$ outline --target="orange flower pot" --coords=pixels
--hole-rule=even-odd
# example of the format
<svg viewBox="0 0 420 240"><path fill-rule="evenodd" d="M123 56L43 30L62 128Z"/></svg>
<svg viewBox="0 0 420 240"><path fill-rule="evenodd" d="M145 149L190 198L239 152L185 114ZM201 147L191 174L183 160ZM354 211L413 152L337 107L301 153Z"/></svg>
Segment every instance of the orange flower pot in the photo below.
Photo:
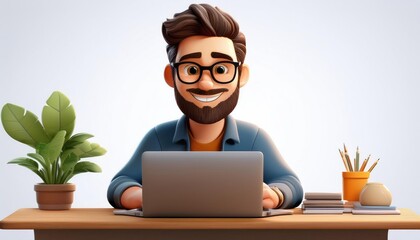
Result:
<svg viewBox="0 0 420 240"><path fill-rule="evenodd" d="M353 201L359 201L359 197L362 190L365 185L367 184L370 173L368 172L344 172L342 173L343 181L343 198L344 200Z"/></svg>
<svg viewBox="0 0 420 240"><path fill-rule="evenodd" d="M36 197L39 209L44 210L66 210L70 209L73 202L74 197L75 185L73 184L38 184L33 188L36 192Z"/></svg>

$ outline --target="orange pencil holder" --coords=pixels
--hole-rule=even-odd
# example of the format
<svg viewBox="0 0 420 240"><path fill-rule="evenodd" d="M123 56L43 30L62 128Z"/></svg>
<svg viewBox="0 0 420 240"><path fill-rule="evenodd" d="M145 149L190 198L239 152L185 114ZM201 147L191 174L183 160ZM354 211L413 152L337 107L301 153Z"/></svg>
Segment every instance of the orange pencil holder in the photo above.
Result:
<svg viewBox="0 0 420 240"><path fill-rule="evenodd" d="M349 201L359 201L359 196L361 191L368 181L370 174L369 172L342 172L343 182L343 199Z"/></svg>

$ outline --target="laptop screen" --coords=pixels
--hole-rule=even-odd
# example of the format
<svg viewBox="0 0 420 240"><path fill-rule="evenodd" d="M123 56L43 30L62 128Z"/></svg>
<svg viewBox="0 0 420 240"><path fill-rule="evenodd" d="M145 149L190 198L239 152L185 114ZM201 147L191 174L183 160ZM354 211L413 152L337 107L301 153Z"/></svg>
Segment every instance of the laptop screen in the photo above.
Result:
<svg viewBox="0 0 420 240"><path fill-rule="evenodd" d="M177 152L145 152L142 157L143 210L144 216L157 217L256 217L261 216L262 210L263 159L262 152L227 152L223 151L217 152L191 152L187 151Z"/></svg>

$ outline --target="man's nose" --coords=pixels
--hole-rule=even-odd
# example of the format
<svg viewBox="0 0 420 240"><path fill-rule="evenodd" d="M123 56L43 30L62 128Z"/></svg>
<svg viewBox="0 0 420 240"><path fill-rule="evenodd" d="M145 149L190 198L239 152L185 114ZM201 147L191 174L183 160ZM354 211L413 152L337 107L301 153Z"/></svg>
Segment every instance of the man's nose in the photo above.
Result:
<svg viewBox="0 0 420 240"><path fill-rule="evenodd" d="M203 70L202 75L198 83L198 87L203 90L208 90L213 89L214 83L211 74L209 70Z"/></svg>

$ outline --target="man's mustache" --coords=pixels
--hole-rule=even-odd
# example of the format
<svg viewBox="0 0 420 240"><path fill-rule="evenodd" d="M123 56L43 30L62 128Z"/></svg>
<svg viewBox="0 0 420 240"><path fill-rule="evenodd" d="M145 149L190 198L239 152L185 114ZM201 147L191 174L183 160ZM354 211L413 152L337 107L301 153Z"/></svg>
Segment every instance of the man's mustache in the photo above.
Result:
<svg viewBox="0 0 420 240"><path fill-rule="evenodd" d="M190 89L185 90L187 91L195 94L202 95L212 95L217 94L222 92L226 92L229 90L225 88L213 89L206 91L203 90L198 88L192 88Z"/></svg>

